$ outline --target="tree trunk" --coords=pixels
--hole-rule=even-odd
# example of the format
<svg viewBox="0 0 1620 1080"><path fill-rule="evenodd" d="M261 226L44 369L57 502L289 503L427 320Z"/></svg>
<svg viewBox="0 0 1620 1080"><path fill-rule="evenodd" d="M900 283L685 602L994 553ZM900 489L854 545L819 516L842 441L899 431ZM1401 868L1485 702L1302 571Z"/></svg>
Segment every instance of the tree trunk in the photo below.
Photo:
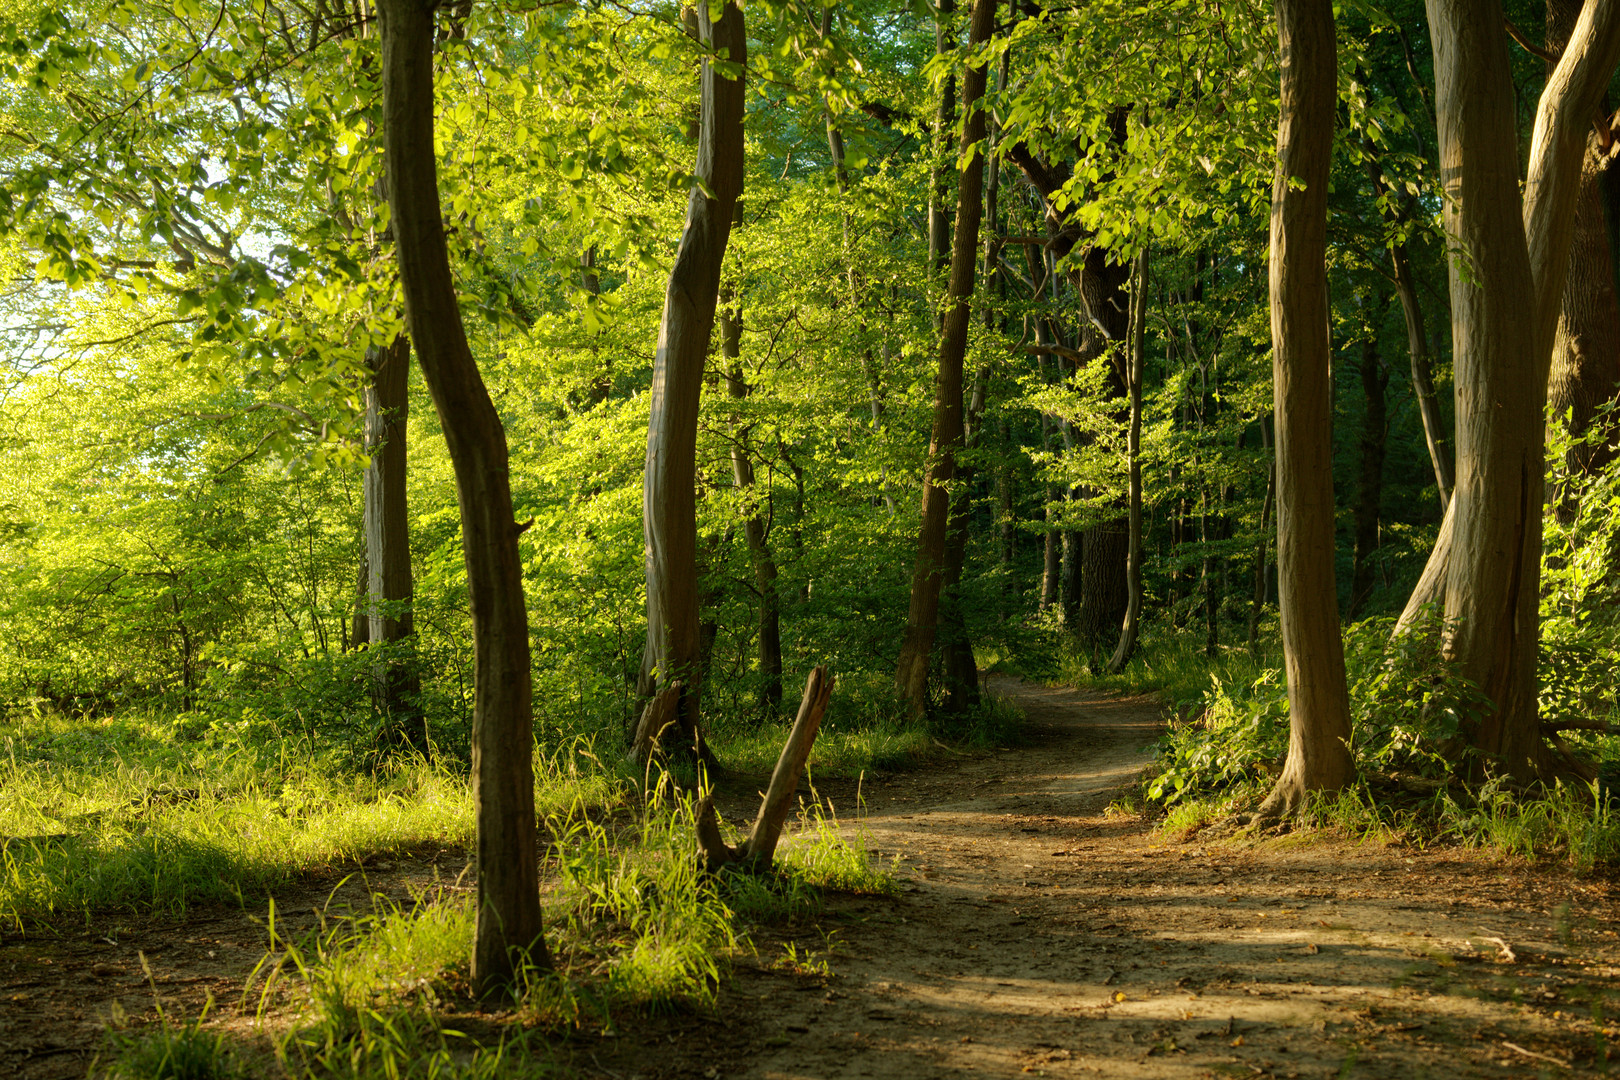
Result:
<svg viewBox="0 0 1620 1080"><path fill-rule="evenodd" d="M702 67L699 142L685 225L667 287L654 364L644 481L644 521L648 635L638 688L645 699L662 683L679 678L684 688L678 714L679 725L700 757L707 757L697 720L702 689L697 680L701 648L696 543L696 441L700 399L717 306L721 270L744 175L744 77L724 78L706 60ZM733 64L746 65L744 16L735 3L727 3L713 22L708 4L697 4L699 40Z"/></svg>
<svg viewBox="0 0 1620 1080"><path fill-rule="evenodd" d="M956 75L954 70L946 73L933 127L933 143L936 160L932 172L928 212L929 273L936 276L944 271L951 256L950 225L945 207L949 194L948 171L954 164L952 140L956 124ZM956 0L936 0L936 54L942 56L955 50L954 30L949 26L956 9Z"/></svg>
<svg viewBox="0 0 1620 1080"><path fill-rule="evenodd" d="M1128 600L1119 642L1109 664L1109 670L1116 674L1123 671L1136 647L1143 601L1142 568L1142 482L1140 454L1141 447L1142 385L1145 366L1145 332L1147 297L1148 249L1145 243L1137 258L1133 298L1134 308L1130 333L1128 381L1130 416L1127 438L1129 465L1128 551L1127 574Z"/></svg>
<svg viewBox="0 0 1620 1080"><path fill-rule="evenodd" d="M1270 285L1278 503L1279 605L1290 708L1290 746L1282 774L1257 814L1260 821L1274 820L1296 812L1309 790L1337 790L1352 779L1351 731L1334 570L1334 498L1332 484L1329 312L1325 264L1328 185L1332 159L1336 79L1335 32L1331 0L1276 0L1281 67L1279 139L1270 228Z"/></svg>
<svg viewBox="0 0 1620 1080"><path fill-rule="evenodd" d="M369 642L398 645L414 638L413 587L406 494L407 472L408 377L410 360L410 338L402 333L389 347L373 350L368 357L372 369L365 390L365 441L369 462L363 480L363 510L367 551ZM415 665L410 655L396 655L378 662L373 669L379 709L385 719L384 736L390 741L403 742L424 753L429 749L423 715L416 701L421 689Z"/></svg>
<svg viewBox="0 0 1620 1080"><path fill-rule="evenodd" d="M772 715L781 711L783 669L777 584L778 570L769 548L765 525L757 504L754 467L748 453L749 424L737 429L730 453L735 484L744 494L748 509L744 529L758 601L758 623L759 705L762 711ZM727 366L728 392L733 399L743 400L751 391L740 365L740 344L743 325L740 309L724 308L721 312L721 350Z"/></svg>
<svg viewBox="0 0 1620 1080"><path fill-rule="evenodd" d="M1422 310L1406 241L1400 238L1390 245L1396 292L1401 304L1408 338L1408 348L1413 391L1418 404L1442 512L1448 507L1454 485L1453 463L1433 379L1432 363ZM1365 159L1375 195L1387 202L1391 198L1376 157L1376 146L1367 138L1363 145ZM1392 225L1401 226L1411 212L1398 212L1392 206L1385 211L1386 218Z"/></svg>
<svg viewBox="0 0 1620 1080"><path fill-rule="evenodd" d="M1386 398L1388 371L1379 353L1375 329L1382 324L1389 297L1381 293L1377 308L1367 307L1368 325L1361 349L1359 373L1364 403L1364 413L1360 441L1360 459L1356 501L1354 509L1354 552L1352 582L1349 610L1352 618L1358 613L1371 593L1373 584L1372 554L1379 546L1383 470L1387 429Z"/></svg>
<svg viewBox="0 0 1620 1080"><path fill-rule="evenodd" d="M1620 302L1616 290L1615 267L1606 194L1602 143L1596 130L1589 130L1576 203L1566 282L1552 353L1549 380L1549 407L1555 422L1577 439L1588 432L1603 406L1615 400L1620 377ZM1546 6L1546 45L1556 53L1566 46L1582 6L1580 0L1549 0ZM1614 458L1612 422L1600 442L1572 446L1566 465L1573 474L1587 476L1599 471ZM1567 518L1575 508L1559 496L1559 514Z"/></svg>
<svg viewBox="0 0 1620 1080"><path fill-rule="evenodd" d="M1473 746L1521 781L1544 773L1551 759L1539 727L1536 680L1544 463L1543 418L1551 350L1563 297L1587 129L1620 54L1620 2L1595 0L1586 6L1541 96L1521 202L1513 90L1498 0L1428 0L1435 63L1441 171L1446 180L1445 221L1449 245L1458 254L1450 262L1454 367L1456 373L1458 471L1445 576L1445 628L1441 651L1457 673L1477 686L1494 706L1471 733ZM1532 301L1532 319L1524 318L1526 297Z"/></svg>
<svg viewBox="0 0 1620 1080"><path fill-rule="evenodd" d="M1258 654L1260 620L1267 593L1267 565L1268 527L1274 499L1276 474L1274 461L1268 461L1266 486L1264 495L1254 562L1251 605L1247 628L1247 647L1251 657ZM1271 443L1267 419L1262 417L1260 423L1263 448L1270 453Z"/></svg>
<svg viewBox="0 0 1620 1080"><path fill-rule="evenodd" d="M472 751L478 877L475 939L471 970L474 987L483 994L511 987L521 966L550 966L541 927L532 764L533 741L529 639L518 538L521 528L514 522L504 430L468 346L461 318L442 224L436 173L433 69L435 8L423 0L382 0L383 121L390 210L410 335L443 428L456 478L475 647L475 698Z"/></svg>
<svg viewBox="0 0 1620 1080"><path fill-rule="evenodd" d="M976 106L986 87L987 71L982 65L968 68L963 75L964 120L961 141L962 155L974 151L960 178L946 313L940 342L939 367L935 388L934 417L922 502L922 516L906 629L896 673L896 687L919 716L927 707L929 665L937 630L950 501L947 487L955 476L956 455L963 437L963 372L975 279L985 159L979 144L985 138L986 116ZM975 0L970 29L970 41L975 47L988 39L992 31L995 0Z"/></svg>

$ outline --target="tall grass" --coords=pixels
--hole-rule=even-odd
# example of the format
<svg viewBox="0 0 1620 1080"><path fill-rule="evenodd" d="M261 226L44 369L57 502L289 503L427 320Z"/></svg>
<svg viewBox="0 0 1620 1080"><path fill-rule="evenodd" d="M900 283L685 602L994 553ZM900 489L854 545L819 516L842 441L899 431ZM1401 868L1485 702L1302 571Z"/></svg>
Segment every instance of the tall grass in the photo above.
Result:
<svg viewBox="0 0 1620 1080"><path fill-rule="evenodd" d="M0 764L0 923L20 929L109 910L183 912L197 903L254 903L270 889L312 871L353 864L372 855L435 846L465 847L473 837L472 803L465 778L446 764L402 758L375 772L352 771L336 756L252 747L183 747L152 739L147 747L111 739L101 758L79 749L57 754L58 738L19 754L19 739L11 736ZM542 810L579 803L598 805L618 799L622 781L596 766L589 747L575 745L536 760L536 801ZM95 735L95 721L75 733Z"/></svg>

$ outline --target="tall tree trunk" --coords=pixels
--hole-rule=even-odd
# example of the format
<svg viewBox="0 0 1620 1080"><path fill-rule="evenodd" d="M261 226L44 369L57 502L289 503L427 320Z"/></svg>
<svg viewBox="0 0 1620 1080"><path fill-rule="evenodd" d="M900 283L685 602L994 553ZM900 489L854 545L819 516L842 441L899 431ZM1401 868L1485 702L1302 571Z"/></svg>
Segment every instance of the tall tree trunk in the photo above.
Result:
<svg viewBox="0 0 1620 1080"><path fill-rule="evenodd" d="M948 487L955 476L956 456L963 438L963 372L975 279L985 159L979 144L985 138L985 114L976 107L988 83L986 66L969 67L962 76L964 119L960 146L964 157L974 151L960 178L946 313L940 341L939 366L935 387L934 416L922 502L922 515L906 629L896 673L896 687L919 716L927 708L929 667L937 630L950 503ZM974 47L989 39L992 32L995 0L975 0L970 27L970 42Z"/></svg>
<svg viewBox="0 0 1620 1080"><path fill-rule="evenodd" d="M461 319L442 223L436 173L433 68L435 7L425 0L381 0L383 120L389 203L410 335L442 425L455 474L474 635L475 683L472 753L478 880L472 980L479 993L509 988L521 965L550 966L542 933L538 880L538 847L533 796L531 678L528 625L518 538L521 528L514 522L504 430L469 349Z"/></svg>
<svg viewBox="0 0 1620 1080"><path fill-rule="evenodd" d="M683 686L675 714L681 730L700 756L707 756L697 722L702 687L697 678L701 649L696 543L696 441L700 399L718 299L721 270L744 175L744 75L740 68L735 78L721 77L707 60L702 65L699 142L685 225L667 286L654 365L644 481L644 521L648 635L638 690L649 699L660 685L679 680ZM746 40L743 15L736 3L727 3L713 22L708 4L696 4L699 40L733 64L746 66Z"/></svg>
<svg viewBox="0 0 1620 1080"><path fill-rule="evenodd" d="M949 170L954 166L953 139L956 129L956 74L954 69L945 74L933 128L933 149L936 159L932 172L928 212L929 271L936 276L944 271L951 258L951 244L946 205L949 194ZM936 55L942 56L955 51L955 32L950 25L956 10L956 0L935 0L936 40Z"/></svg>
<svg viewBox="0 0 1620 1080"><path fill-rule="evenodd" d="M941 615L941 655L946 689L945 712L961 716L981 703L978 672L961 591L969 536L976 466L958 462L957 491L953 499L944 573L941 585L944 605ZM998 205L1000 165L994 154L999 131L993 120L989 123L985 151L983 274L987 292L997 278L1001 249ZM986 403L987 368L982 365L975 373L972 392L965 414L963 445L970 452L978 449L982 439L982 424ZM988 304L982 314L986 331L995 331L995 310ZM1003 52L997 90L1004 84L1010 52Z"/></svg>
<svg viewBox="0 0 1620 1080"><path fill-rule="evenodd" d="M1435 63L1441 172L1446 179L1445 221L1449 245L1458 254L1450 263L1454 368L1456 373L1458 471L1445 576L1446 627L1441 652L1457 673L1477 686L1494 706L1471 733L1473 746L1513 777L1527 779L1544 773L1551 759L1539 727L1536 680L1544 465L1543 418L1551 350L1562 302L1587 129L1620 55L1620 2L1593 0L1583 10L1561 60L1547 80L1538 108L1523 199L1520 195L1513 87L1498 0L1428 0ZM1524 318L1525 298L1531 299L1532 318Z"/></svg>
<svg viewBox="0 0 1620 1080"><path fill-rule="evenodd" d="M1422 309L1406 240L1401 237L1390 244L1395 290L1401 304L1408 338L1408 349L1413 390L1418 406L1442 512L1448 507L1454 485L1453 462L1433 378L1433 368ZM1376 156L1376 147L1369 138L1363 142L1364 157L1376 197L1388 203L1393 202ZM1391 205L1385 209L1386 220L1399 229L1412 215L1412 209L1398 210Z"/></svg>
<svg viewBox="0 0 1620 1080"><path fill-rule="evenodd" d="M1388 294L1380 292L1378 305L1363 305L1369 320L1361 348L1359 375L1364 404L1364 412L1360 441L1360 463L1354 517L1354 557L1349 611L1352 618L1361 610L1372 590L1373 580L1372 554L1379 546L1383 472L1387 431L1386 390L1389 374L1380 354L1376 335L1388 305Z"/></svg>
<svg viewBox="0 0 1620 1080"><path fill-rule="evenodd" d="M1332 480L1329 313L1325 263L1327 204L1337 94L1335 32L1331 0L1276 0L1281 66L1279 138L1270 227L1270 285L1278 503L1279 603L1291 721L1289 753L1276 785L1258 811L1261 822L1293 814L1310 790L1337 790L1352 779L1351 731L1334 570L1334 500Z"/></svg>
<svg viewBox="0 0 1620 1080"><path fill-rule="evenodd" d="M762 711L773 714L781 711L783 669L777 584L778 570L769 548L764 520L758 507L753 464L749 456L748 445L751 425L741 425L736 432L730 455L735 483L743 493L748 507L744 530L758 601L757 657L759 668L759 704ZM740 364L740 345L743 326L740 308L726 307L721 310L721 350L727 366L728 391L733 400L744 400L751 391Z"/></svg>
<svg viewBox="0 0 1620 1080"><path fill-rule="evenodd" d="M1128 383L1130 414L1127 438L1127 451L1129 462L1127 587L1128 601L1119 641L1108 666L1110 671L1116 674L1123 671L1136 647L1143 601L1142 568L1142 482L1140 453L1141 447L1142 385L1145 366L1145 332L1147 297L1148 249L1145 243L1137 258L1133 296L1134 307L1130 333Z"/></svg>
<svg viewBox="0 0 1620 1080"><path fill-rule="evenodd" d="M407 465L408 376L410 360L410 338L402 333L389 347L373 350L368 358L372 368L365 392L365 441L369 462L363 479L363 508L367 553L369 608L368 641L405 647L414 637L413 588L406 495ZM373 671L379 706L385 720L385 736L426 752L429 748L422 714L415 701L421 690L415 664L410 655L396 655L376 664Z"/></svg>
<svg viewBox="0 0 1620 1080"><path fill-rule="evenodd" d="M1262 502L1262 511L1254 561L1251 604L1247 627L1247 648L1252 657L1258 653L1260 619L1267 593L1267 551L1269 535L1268 528L1276 489L1276 473L1274 460L1268 460L1266 487ZM1271 442L1267 418L1262 417L1260 422L1262 445L1270 458Z"/></svg>
<svg viewBox="0 0 1620 1080"><path fill-rule="evenodd" d="M1604 147L1596 130L1589 130L1574 215L1573 233L1562 305L1552 352L1549 382L1550 415L1572 436L1583 437L1597 419L1601 407L1615 400L1620 377L1620 301L1616 289L1616 274L1605 185ZM1575 445L1568 454L1567 468L1576 475L1593 475L1614 459L1614 432L1612 422L1600 441ZM1565 48L1582 6L1580 0L1549 0L1546 6L1546 45L1554 53ZM1575 509L1560 497L1559 513L1565 517ZM1602 115L1610 113L1605 103Z"/></svg>

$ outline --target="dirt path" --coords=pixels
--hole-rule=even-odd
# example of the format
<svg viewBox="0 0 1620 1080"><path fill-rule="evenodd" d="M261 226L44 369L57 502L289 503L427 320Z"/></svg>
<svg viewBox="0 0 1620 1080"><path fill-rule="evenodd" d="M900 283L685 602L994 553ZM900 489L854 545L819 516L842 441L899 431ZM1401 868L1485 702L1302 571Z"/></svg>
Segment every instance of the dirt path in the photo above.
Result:
<svg viewBox="0 0 1620 1080"><path fill-rule="evenodd" d="M991 687L1026 708L1037 745L868 786L866 830L875 849L901 857L914 883L899 903L847 904L831 944L829 980L787 977L766 963L747 969L728 999L754 1013L755 1039L726 1039L729 1063L712 1074L773 1080L1045 1075L1134 1077L1388 1077L1559 1076L1607 1069L1610 1007L1620 1008L1617 896L1612 884L1453 850L1426 853L1370 844L1312 843L1214 846L1167 841L1137 819L1106 816L1109 793L1143 764L1162 715L1154 704L1001 680ZM801 945L814 957L827 949L813 938Z"/></svg>
<svg viewBox="0 0 1620 1080"><path fill-rule="evenodd" d="M631 1080L813 1080L1024 1076L1419 1078L1571 1076L1605 1072L1620 999L1620 897L1611 878L1588 879L1453 849L1427 852L1308 839L1248 846L1167 840L1139 819L1105 814L1111 794L1143 764L1162 717L1154 703L996 680L990 690L1016 700L1030 716L1030 745L866 782L866 818L852 822L853 785L825 784L850 829L861 828L884 857L898 857L906 890L898 900L834 898L818 924L756 935L757 955L738 959L713 1012L630 1019L605 1032L582 1031L554 1049L558 1075ZM210 994L221 1004L220 1022L247 1038L253 1019L233 1007L266 945L262 908L194 912L183 919L131 918L62 927L59 935L0 935L0 1062L22 1080L82 1078L111 1021L156 1019L140 953L174 1014L193 1016ZM289 933L314 924L314 908L383 892L408 906L410 890L461 872L464 852L432 851L372 862L332 896L339 879L304 882L278 898L279 922ZM738 815L753 813L758 798L745 783L735 793ZM502 1021L462 1015L458 1027Z"/></svg>

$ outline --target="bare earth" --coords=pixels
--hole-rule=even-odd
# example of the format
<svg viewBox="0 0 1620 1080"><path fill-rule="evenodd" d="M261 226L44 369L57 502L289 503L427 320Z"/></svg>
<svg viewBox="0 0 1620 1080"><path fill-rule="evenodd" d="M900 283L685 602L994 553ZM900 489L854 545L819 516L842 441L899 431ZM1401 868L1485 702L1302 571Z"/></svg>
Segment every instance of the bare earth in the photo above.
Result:
<svg viewBox="0 0 1620 1080"><path fill-rule="evenodd" d="M1620 1004L1620 899L1612 877L1587 878L1453 848L1422 851L1309 837L1254 844L1170 840L1139 819L1105 814L1113 793L1145 763L1163 713L1154 703L995 679L989 689L1018 702L1030 716L1032 744L982 757L953 757L924 771L865 780L866 817L856 821L853 785L821 785L849 829L862 829L885 860L898 855L906 890L899 900L835 898L819 923L756 937L757 955L738 960L713 1012L621 1022L615 1029L571 1036L555 1052L561 1073L582 1076L782 1080L1048 1075L1082 1077L1524 1077L1603 1074L1619 1026L1606 1019ZM110 1019L153 1017L136 950L145 951L170 1014L193 1015L210 992L220 1002L219 1021L247 1036L250 1017L234 1015L246 979L266 949L262 912L221 909L177 921L141 920L65 930L60 938L0 937L0 1068L28 1080L84 1076ZM372 866L346 889L359 902L367 889L406 898L408 887L460 872L460 852L433 852ZM337 878L277 899L292 926L309 924ZM737 817L758 800L744 783L730 797ZM458 1017L460 1030L499 1026L500 1016Z"/></svg>

